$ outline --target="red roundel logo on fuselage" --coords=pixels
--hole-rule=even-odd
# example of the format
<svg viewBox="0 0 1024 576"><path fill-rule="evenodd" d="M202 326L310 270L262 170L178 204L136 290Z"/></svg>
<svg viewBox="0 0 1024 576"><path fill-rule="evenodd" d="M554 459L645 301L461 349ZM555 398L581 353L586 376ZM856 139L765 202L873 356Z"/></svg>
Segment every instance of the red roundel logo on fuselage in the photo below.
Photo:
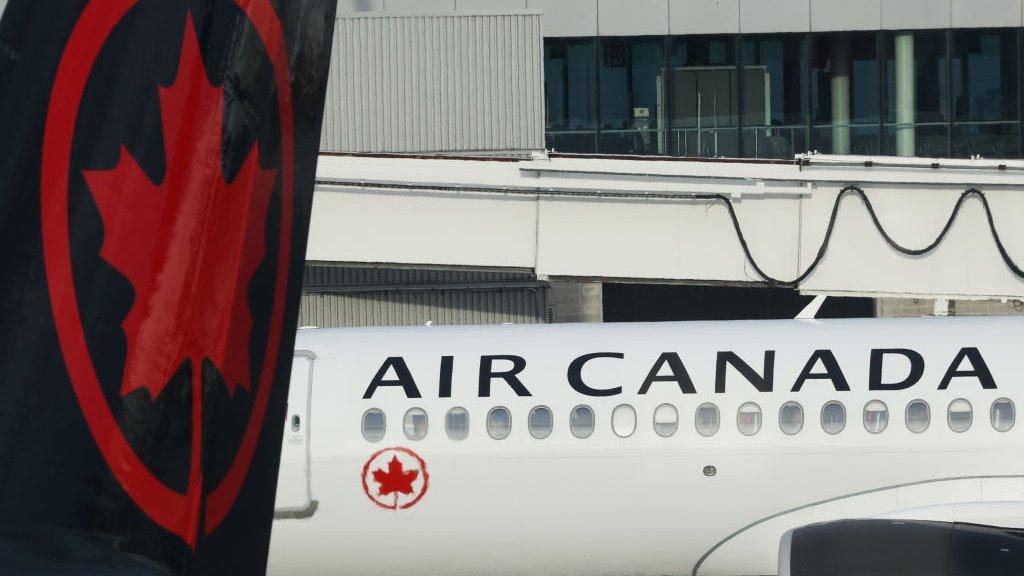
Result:
<svg viewBox="0 0 1024 576"><path fill-rule="evenodd" d="M380 450L371 455L362 469L362 487L369 499L379 507L394 510L407 509L417 504L424 496L429 486L429 475L425 461L413 450L402 447L393 447Z"/></svg>
<svg viewBox="0 0 1024 576"><path fill-rule="evenodd" d="M246 478L264 422L280 346L291 247L294 151L290 73L281 23L268 0L235 0L238 26L250 27L256 36L241 34L239 52L258 45L260 56L272 69L266 90L273 114L274 151L267 166L267 144L258 135L228 143L224 81L213 83L198 40L194 15L186 10L175 34L132 29L128 21L136 0L94 0L85 7L61 56L48 108L42 157L41 200L44 259L57 335L76 398L100 452L124 492L153 522L195 546L200 532L212 533L230 511ZM128 77L93 77L115 33L122 47L134 37L152 50L150 34L181 40L158 48L175 57L172 80L124 97ZM205 399L216 382L229 400L244 394L250 407L227 454L204 454ZM77 281L94 272L82 263L89 226L103 229L97 260L131 290L124 307L96 305L105 295L81 292ZM78 133L95 127L97 116L119 114L118 103L140 101L139 111L124 110L125 116L143 118L134 134L128 130L102 145ZM153 444L141 430L186 438L178 473L170 481L162 463L167 454L148 455L137 444ZM181 423L148 427L134 422L146 409L168 420L155 406L171 403L169 389L184 382L188 407ZM96 336L95 323L117 327L118 353L96 353L113 329ZM258 267L266 281L260 306L249 308ZM212 460L222 464L216 479L204 477L204 464ZM123 409L129 400L143 412ZM124 362L110 369L113 355ZM221 157L230 149L233 162ZM96 291L97 281L83 283Z"/></svg>

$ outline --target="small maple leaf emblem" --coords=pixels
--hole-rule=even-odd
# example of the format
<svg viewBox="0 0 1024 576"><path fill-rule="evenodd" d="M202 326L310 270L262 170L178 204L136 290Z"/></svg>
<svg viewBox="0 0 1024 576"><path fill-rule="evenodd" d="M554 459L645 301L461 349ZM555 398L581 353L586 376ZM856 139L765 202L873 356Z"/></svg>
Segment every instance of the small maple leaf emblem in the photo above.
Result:
<svg viewBox="0 0 1024 576"><path fill-rule="evenodd" d="M416 452L404 447L383 448L370 456L363 467L362 482L363 490L371 501L379 507L391 510L407 509L417 504L424 496L429 486L429 476L425 462Z"/></svg>
<svg viewBox="0 0 1024 576"><path fill-rule="evenodd" d="M234 178L227 183L222 164L223 87L209 83L191 16L187 17L176 78L170 87L158 89L165 151L165 172L162 182L152 182L126 147L121 147L119 161L113 169L83 171L98 208L105 228L101 256L130 280L135 295L131 310L122 325L127 339L127 355L120 391L122 396L143 387L156 399L184 361L190 360L194 382L199 382L202 359L207 358L219 369L231 395L240 386L250 390L249 339L252 322L247 295L248 285L265 252L264 229L269 201L277 173L259 166L257 146L252 147Z"/></svg>
<svg viewBox="0 0 1024 576"><path fill-rule="evenodd" d="M379 483L378 495L383 496L399 492L403 494L413 494L413 483L418 476L418 471L414 470L406 471L397 456L393 456L388 465L388 470L378 469L373 472L373 477L375 481Z"/></svg>

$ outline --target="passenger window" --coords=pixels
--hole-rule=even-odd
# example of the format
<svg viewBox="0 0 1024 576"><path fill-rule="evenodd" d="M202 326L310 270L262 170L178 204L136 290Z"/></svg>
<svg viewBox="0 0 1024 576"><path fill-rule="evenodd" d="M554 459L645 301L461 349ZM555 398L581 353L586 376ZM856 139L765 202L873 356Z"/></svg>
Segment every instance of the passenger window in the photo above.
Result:
<svg viewBox="0 0 1024 576"><path fill-rule="evenodd" d="M784 403L780 409L779 416L779 425L782 432L788 435L794 435L800 432L804 423L804 413L800 404L794 401Z"/></svg>
<svg viewBox="0 0 1024 576"><path fill-rule="evenodd" d="M630 436L635 432L637 420L635 409L631 405L625 404L620 404L612 411L612 428L614 433L621 438L625 438Z"/></svg>
<svg viewBox="0 0 1024 576"><path fill-rule="evenodd" d="M364 412L362 420L361 429L364 439L370 442L377 442L383 439L386 427L386 421L384 413L380 409L372 408Z"/></svg>
<svg viewBox="0 0 1024 576"><path fill-rule="evenodd" d="M823 429L826 433L834 435L840 433L845 428L846 420L846 413L845 408L840 402L832 401L825 404L822 409L821 416L821 424Z"/></svg>
<svg viewBox="0 0 1024 576"><path fill-rule="evenodd" d="M453 407L447 413L445 419L445 429L449 438L453 440L463 440L468 437L469 429L469 417L468 412L465 408L459 407Z"/></svg>
<svg viewBox="0 0 1024 576"><path fill-rule="evenodd" d="M913 433L920 433L926 431L930 424L930 409L928 403L922 400L914 400L907 405L905 416L906 426Z"/></svg>
<svg viewBox="0 0 1024 576"><path fill-rule="evenodd" d="M1000 432L1006 432L1013 428L1015 421L1015 408L1014 403L1009 399L1005 398L1001 398L994 401L991 408L991 422L994 429Z"/></svg>
<svg viewBox="0 0 1024 576"><path fill-rule="evenodd" d="M720 416L718 407L712 403L703 403L696 409L695 425L697 430L700 435L707 437L713 436L719 430L720 422Z"/></svg>
<svg viewBox="0 0 1024 576"><path fill-rule="evenodd" d="M408 439L416 441L423 439L427 433L428 427L428 418L426 412L420 408L411 408L406 412L403 422L404 433Z"/></svg>
<svg viewBox="0 0 1024 576"><path fill-rule="evenodd" d="M655 409L653 417L653 422L655 433L662 437L669 437L675 434L678 427L678 413L674 405L666 403L660 405Z"/></svg>
<svg viewBox="0 0 1024 576"><path fill-rule="evenodd" d="M879 400L872 400L865 405L863 417L865 429L870 433L875 434L881 433L887 428L888 420L888 410L886 404Z"/></svg>
<svg viewBox="0 0 1024 576"><path fill-rule="evenodd" d="M969 401L961 398L952 401L949 406L948 411L948 423L950 428L955 432L961 433L966 431L971 427L973 419L972 407Z"/></svg>
<svg viewBox="0 0 1024 576"><path fill-rule="evenodd" d="M488 433L493 439L500 440L504 439L510 434L511 428L511 418L508 409L501 407L495 407L490 410L487 416L486 426Z"/></svg>
<svg viewBox="0 0 1024 576"><path fill-rule="evenodd" d="M549 408L545 406L537 406L532 409L528 418L528 426L531 436L537 439L543 439L547 437L551 434L553 427L553 421L552 414Z"/></svg>
<svg viewBox="0 0 1024 576"><path fill-rule="evenodd" d="M579 405L573 409L570 415L570 430L575 437L583 439L588 437L592 434L594 427L594 415L593 411L589 406Z"/></svg>
<svg viewBox="0 0 1024 576"><path fill-rule="evenodd" d="M757 434L761 428L762 422L762 416L760 407L756 403L748 402L741 405L737 414L737 426L740 432L745 435L750 436Z"/></svg>

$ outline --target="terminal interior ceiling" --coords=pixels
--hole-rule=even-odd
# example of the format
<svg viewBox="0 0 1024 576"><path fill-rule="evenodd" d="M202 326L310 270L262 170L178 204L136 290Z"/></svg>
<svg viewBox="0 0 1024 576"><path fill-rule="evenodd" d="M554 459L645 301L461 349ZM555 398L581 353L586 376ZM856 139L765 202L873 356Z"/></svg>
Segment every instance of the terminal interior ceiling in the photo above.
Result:
<svg viewBox="0 0 1024 576"><path fill-rule="evenodd" d="M1021 157L1021 72L1022 29L1018 28L965 29L680 36L545 38L544 59L547 147L562 152L791 159L796 154L809 151L831 154L1010 158Z"/></svg>

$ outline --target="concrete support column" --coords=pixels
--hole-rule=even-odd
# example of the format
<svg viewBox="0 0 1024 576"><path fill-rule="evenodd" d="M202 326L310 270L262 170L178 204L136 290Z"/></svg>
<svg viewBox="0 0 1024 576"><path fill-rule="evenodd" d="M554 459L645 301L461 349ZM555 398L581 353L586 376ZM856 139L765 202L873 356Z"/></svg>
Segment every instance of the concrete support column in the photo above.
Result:
<svg viewBox="0 0 1024 576"><path fill-rule="evenodd" d="M915 156L915 129L914 125L916 105L914 59L914 37L912 32L898 32L895 36L895 48L894 52L895 60L895 115L896 127L895 131L896 147L896 155L901 156Z"/></svg>
<svg viewBox="0 0 1024 576"><path fill-rule="evenodd" d="M849 36L843 32L832 35L831 42L831 110L833 127L832 132L832 154L851 154L850 103L850 76L851 66Z"/></svg>

